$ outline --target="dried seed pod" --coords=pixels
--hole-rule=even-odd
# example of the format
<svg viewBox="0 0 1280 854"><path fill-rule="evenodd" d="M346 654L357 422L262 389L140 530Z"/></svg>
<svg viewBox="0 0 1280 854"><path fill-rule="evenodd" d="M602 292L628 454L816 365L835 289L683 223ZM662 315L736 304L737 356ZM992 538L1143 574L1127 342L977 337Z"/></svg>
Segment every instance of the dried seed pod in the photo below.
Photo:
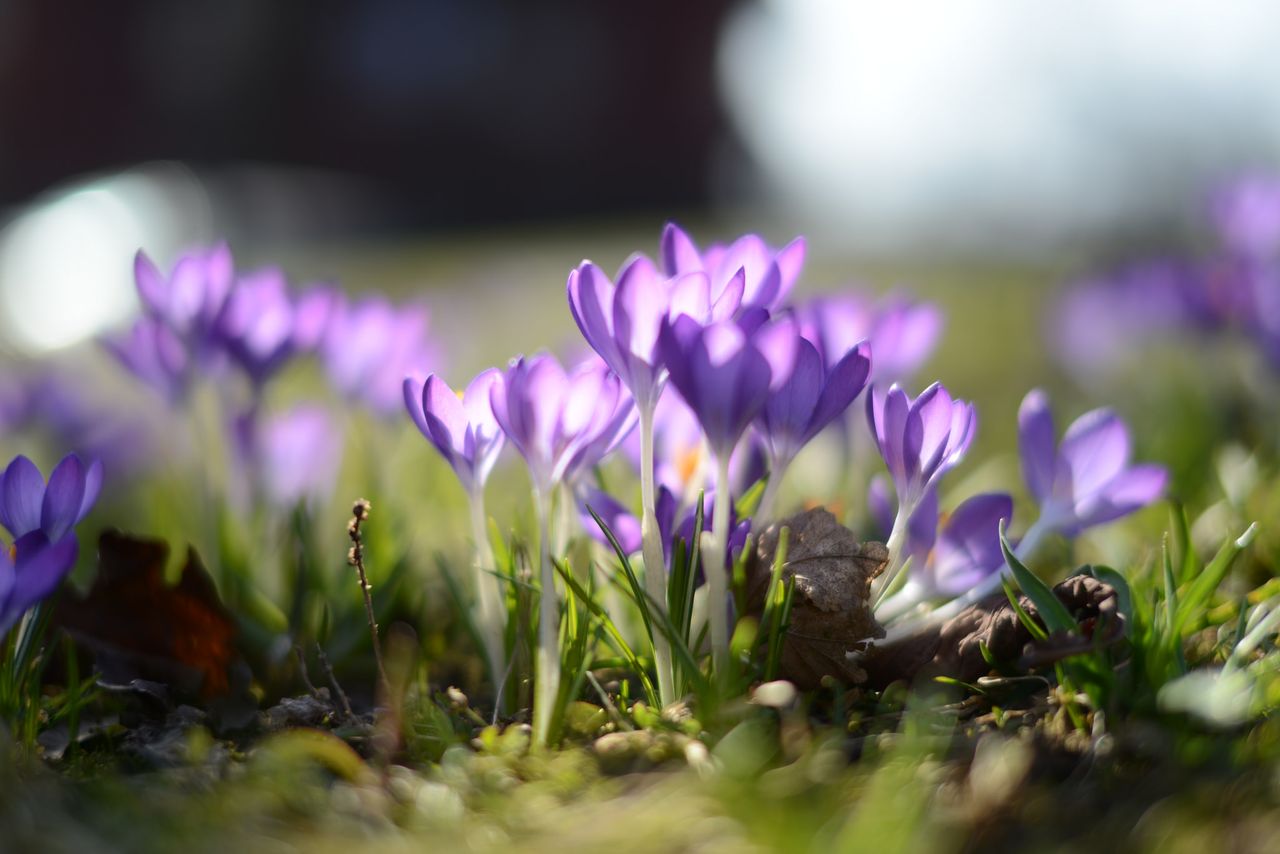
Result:
<svg viewBox="0 0 1280 854"><path fill-rule="evenodd" d="M863 661L872 685L881 687L895 681L944 676L972 682L992 670L981 650L984 645L994 659L1022 670L1040 667L1095 647L1116 642L1124 635L1124 621L1118 610L1115 589L1095 578L1078 574L1060 583L1052 590L1078 620L1079 631L1071 634L1055 633L1042 642L1034 642L1003 593L994 594L968 608L946 622L889 644L871 647ZM1020 605L1031 617L1039 619L1034 605L1024 596L1020 596Z"/></svg>
<svg viewBox="0 0 1280 854"><path fill-rule="evenodd" d="M789 542L782 571L783 583L795 578L795 590L789 627L783 644L779 675L804 690L818 687L825 675L852 684L863 682L867 676L860 666L847 660L846 653L864 649L868 641L885 636L883 628L876 622L869 599L871 581L884 570L889 555L884 545L874 542L861 543L827 511L816 507L776 523L761 534L754 557L748 566L747 603L749 613L762 614L781 527L790 529Z"/></svg>

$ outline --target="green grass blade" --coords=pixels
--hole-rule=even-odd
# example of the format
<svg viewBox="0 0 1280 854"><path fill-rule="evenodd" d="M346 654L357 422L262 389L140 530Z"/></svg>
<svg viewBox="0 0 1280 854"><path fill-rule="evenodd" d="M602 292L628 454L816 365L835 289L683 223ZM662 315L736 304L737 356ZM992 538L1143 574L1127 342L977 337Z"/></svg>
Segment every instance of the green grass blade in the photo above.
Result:
<svg viewBox="0 0 1280 854"><path fill-rule="evenodd" d="M1255 521L1237 539L1228 537L1210 563L1194 579L1180 598L1173 623L1175 634L1180 635L1190 626L1197 615L1201 615L1229 571L1236 557L1252 542L1258 531L1258 526Z"/></svg>
<svg viewBox="0 0 1280 854"><path fill-rule="evenodd" d="M1041 641L1047 640L1048 635L1043 627L1033 619L1021 605L1018 599L1017 592L1007 581L1002 581L1002 588L1015 613L1019 620L1027 629L1032 636L1034 640Z"/></svg>
<svg viewBox="0 0 1280 854"><path fill-rule="evenodd" d="M1019 587L1028 597L1035 606L1049 633L1060 631L1070 632L1075 630L1077 625L1073 616L1045 583L1030 571L1014 554L1008 543L1005 531L1005 525L1002 519L999 529L1000 544L1007 565L1010 569Z"/></svg>
<svg viewBox="0 0 1280 854"><path fill-rule="evenodd" d="M617 556L628 583L632 589L633 597L639 609L646 634L652 644L654 636L653 631L653 616L650 608L649 597L645 595L643 586L636 575L627 554L606 522L588 505L586 508L607 539ZM662 571L658 568L646 568L646 571Z"/></svg>
<svg viewBox="0 0 1280 854"><path fill-rule="evenodd" d="M622 633L603 607L560 562L553 560L553 565L567 586L581 601L591 614L599 620L608 641L641 681L647 699L651 705L658 706L657 693L649 677L647 669L625 639Z"/></svg>

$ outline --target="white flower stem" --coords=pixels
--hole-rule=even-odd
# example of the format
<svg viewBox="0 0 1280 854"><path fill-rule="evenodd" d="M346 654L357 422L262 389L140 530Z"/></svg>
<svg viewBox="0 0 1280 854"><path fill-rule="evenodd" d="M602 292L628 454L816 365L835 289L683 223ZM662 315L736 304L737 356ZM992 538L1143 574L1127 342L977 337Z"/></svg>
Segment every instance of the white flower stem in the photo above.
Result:
<svg viewBox="0 0 1280 854"><path fill-rule="evenodd" d="M492 574L496 569L487 529L487 519L482 485L476 483L470 490L470 511L474 549L474 586L479 612L479 628L496 695L501 696L503 675L506 671L504 641L504 593L500 580Z"/></svg>
<svg viewBox="0 0 1280 854"><path fill-rule="evenodd" d="M753 529L762 529L773 521L774 506L790 460L784 457L778 456L771 459L770 469L764 490L754 515Z"/></svg>
<svg viewBox="0 0 1280 854"><path fill-rule="evenodd" d="M875 617L883 624L893 620L909 612L927 598L929 594L929 588L910 577L900 589L884 598L875 608Z"/></svg>
<svg viewBox="0 0 1280 854"><path fill-rule="evenodd" d="M656 515L656 490L654 464L654 416L655 404L651 403L640 408L639 419L641 450L641 470L642 512L641 529L645 584L646 590L651 599L650 606L660 608L665 615L667 607L667 577L661 531ZM658 683L659 698L663 708L675 701L674 674L670 641L660 630L654 628L651 640Z"/></svg>
<svg viewBox="0 0 1280 854"><path fill-rule="evenodd" d="M546 747L550 734L551 718L554 712L560 683L559 628L559 612L554 569L551 561L549 529L550 488L534 488L534 501L539 531L540 567L539 579L540 583L538 641L535 657L535 674L533 720L533 746Z"/></svg>
<svg viewBox="0 0 1280 854"><path fill-rule="evenodd" d="M728 486L730 453L716 454L717 475L711 532L704 533L702 537L702 564L707 581L708 595L708 618L715 674L722 675L728 672L729 658L729 634L725 609L728 593L728 573L725 567L725 560L729 530L732 497Z"/></svg>
<svg viewBox="0 0 1280 854"><path fill-rule="evenodd" d="M904 504L899 507L886 547L888 551L888 559L884 573L873 582L871 592L872 606L878 606L886 591L892 588L903 566L902 557L909 525L910 514L915 508Z"/></svg>

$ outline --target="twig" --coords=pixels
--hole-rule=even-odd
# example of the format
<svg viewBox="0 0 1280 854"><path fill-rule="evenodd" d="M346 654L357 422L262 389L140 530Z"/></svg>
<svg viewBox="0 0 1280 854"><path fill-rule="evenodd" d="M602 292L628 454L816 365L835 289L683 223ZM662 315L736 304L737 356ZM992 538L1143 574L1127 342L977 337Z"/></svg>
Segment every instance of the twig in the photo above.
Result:
<svg viewBox="0 0 1280 854"><path fill-rule="evenodd" d="M294 651L298 662L300 675L303 682L310 695L316 699L321 699L320 692L310 679L304 652L300 644L294 645Z"/></svg>
<svg viewBox="0 0 1280 854"><path fill-rule="evenodd" d="M374 655L384 696L389 697L390 684L383 663L377 625L372 603L371 590L364 564L364 549L361 532L361 524L367 520L372 505L365 499L357 499L353 507L353 517L348 524L348 534L353 544L348 553L348 563L356 569L363 596L367 619L370 629Z"/></svg>
<svg viewBox="0 0 1280 854"><path fill-rule="evenodd" d="M349 719L354 719L354 713L347 696L338 682L333 669L321 645L317 641L316 648L317 656L342 706L345 716Z"/></svg>

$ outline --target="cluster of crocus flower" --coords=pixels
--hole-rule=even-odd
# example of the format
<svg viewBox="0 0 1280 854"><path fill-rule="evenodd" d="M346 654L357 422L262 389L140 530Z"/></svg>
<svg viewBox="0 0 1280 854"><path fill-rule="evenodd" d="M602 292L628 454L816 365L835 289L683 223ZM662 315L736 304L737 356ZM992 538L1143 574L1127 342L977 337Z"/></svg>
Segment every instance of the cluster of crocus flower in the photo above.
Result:
<svg viewBox="0 0 1280 854"><path fill-rule="evenodd" d="M96 461L86 466L76 455L68 455L52 470L47 482L37 466L25 456L15 457L0 476L0 524L12 538L12 545L0 544L0 638L4 637L25 613L52 593L75 564L79 549L74 529L95 503L102 485L102 468Z"/></svg>
<svg viewBox="0 0 1280 854"><path fill-rule="evenodd" d="M1280 364L1280 176L1254 173L1225 183L1212 192L1204 218L1215 243L1209 252L1193 256L1179 250L1160 257L1135 260L1117 270L1090 277L1068 288L1050 313L1049 336L1065 369L1086 379L1105 373L1140 351L1140 344L1192 333L1203 334L1244 333L1274 368Z"/></svg>
<svg viewBox="0 0 1280 854"><path fill-rule="evenodd" d="M899 385L930 353L942 322L935 308L893 296L876 306L860 298L826 297L789 307L786 302L802 268L805 245L799 238L776 251L754 234L702 250L679 227L669 224L661 237L658 263L636 254L612 278L589 260L570 272L566 288L570 313L594 355L569 371L548 354L515 358L505 371L485 370L458 396L437 376L403 382L405 405L420 430L452 466L471 499L479 615L495 682L502 672L502 592L488 552L483 486L505 441L521 453L530 474L539 529L541 589L534 711L534 738L546 739L550 705L559 687L559 603L552 560L560 547L547 525L553 494L576 498L588 533L605 540L593 517L603 520L610 540L627 554L641 553L649 609L666 607L668 563L676 540L699 549L707 600L706 619L714 668L725 667L729 650L729 568L748 535L776 520L779 488L790 462L816 435L834 424L846 433L859 429L845 415L865 388L868 434L886 465L897 508L882 487L871 504L886 518L890 565L873 589L878 615L901 635L996 590L1005 569L999 531L1013 516L1013 498L1001 492L972 496L944 518L939 512L940 481L963 459L977 431L975 408L935 382L914 399ZM1051 531L1070 536L1146 505L1163 491L1165 472L1155 466L1130 466L1128 431L1114 414L1104 409L1080 417L1057 446L1046 397L1038 390L1028 395L1019 417L1027 486L1042 512L1018 545L1027 554ZM640 481L640 514L584 476L618 446L627 447ZM675 701L670 639L656 632L650 637L660 700ZM761 474L766 478L752 518L738 518L735 505ZM707 496L701 540L692 542L699 496Z"/></svg>
<svg viewBox="0 0 1280 854"><path fill-rule="evenodd" d="M278 267L239 272L226 243L182 254L167 276L141 250L135 258L135 280L143 314L127 332L104 343L120 364L173 405L185 405L197 381L209 380L218 387L221 402L230 412L225 426L255 495L283 506L326 494L341 458L342 434L321 405L304 403L281 414L265 415L263 405L268 384L294 360L311 355L323 366L333 388L345 399L383 416L399 408L404 375L422 376L439 365L439 355L427 334L428 314L422 305L397 306L376 295L349 301L337 287L319 283L295 290ZM247 393L235 400L236 374Z"/></svg>
<svg viewBox="0 0 1280 854"><path fill-rule="evenodd" d="M883 340L890 365L903 372L914 369L931 349L939 327L936 310L901 299L874 309L862 301L831 300L851 323L831 325L820 305L785 305L803 265L806 244L800 238L776 250L755 234L701 249L681 228L668 224L661 237L658 262L635 254L613 278L588 260L570 272L566 288L570 313L594 355L570 371L546 354L514 359L505 372L485 371L457 398L438 376L404 382L405 403L416 425L452 466L471 497L481 620L486 637L501 638L497 580L489 573L483 502L484 481L505 438L527 462L540 528L540 636L534 709L535 737L545 737L547 706L557 689L559 603L552 564L554 540L547 524L552 494L559 492L602 518L623 550L641 552L650 607L665 608L667 567L673 538L700 549L708 599L708 632L714 660L723 666L729 650L728 608L713 604L728 601L728 568L735 550L741 550L754 520L736 518L735 499L752 483L755 460L765 461L768 475L754 523L771 521L784 473L799 451L827 426L840 421L873 374L872 340ZM639 515L582 476L627 440L634 427L638 438L630 450L641 481ZM658 693L665 704L676 700L669 640L656 632L652 638ZM701 542L691 543L698 496L708 494ZM501 654L489 649L490 666L497 679ZM848 340L856 311L859 336Z"/></svg>
<svg viewBox="0 0 1280 854"><path fill-rule="evenodd" d="M1131 464L1131 437L1125 424L1111 409L1097 409L1080 416L1066 430L1059 444L1047 395L1037 388L1026 395L1018 411L1019 448L1026 488L1040 513L1013 548L1020 558L1028 558L1049 534L1073 538L1089 528L1119 519L1157 500L1165 490L1168 472L1154 464ZM1013 520L1013 497L1004 493L981 494L965 500L940 524L936 483L913 505L900 497L913 494L899 489L899 512L890 535L891 553L895 536L901 536L912 564L905 584L878 603L877 618L890 624L889 639L904 637L924 625L947 619L969 605L999 590L1002 579L1008 576L1000 540L1000 526ZM891 511L885 494L874 490L871 502L886 526ZM936 608L923 607L938 600L947 600Z"/></svg>

